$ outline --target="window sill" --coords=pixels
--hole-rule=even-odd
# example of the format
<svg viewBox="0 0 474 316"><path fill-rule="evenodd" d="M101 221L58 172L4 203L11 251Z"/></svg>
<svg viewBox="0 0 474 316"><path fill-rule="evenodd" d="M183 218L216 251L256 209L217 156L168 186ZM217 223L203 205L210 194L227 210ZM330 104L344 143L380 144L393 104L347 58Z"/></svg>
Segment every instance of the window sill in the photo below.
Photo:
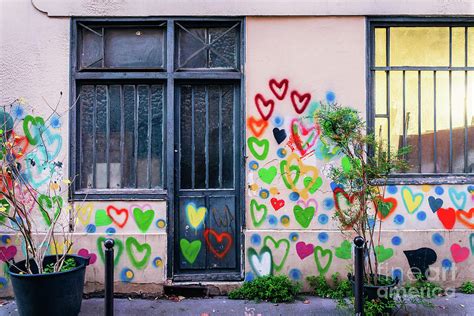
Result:
<svg viewBox="0 0 474 316"><path fill-rule="evenodd" d="M162 189L119 189L95 189L93 190L85 190L77 191L72 195L71 199L74 201L101 200L162 200L167 201L167 191Z"/></svg>
<svg viewBox="0 0 474 316"><path fill-rule="evenodd" d="M390 176L387 180L387 185L422 185L451 184L474 184L474 174L398 174ZM380 179L376 179L371 182L375 185L384 185L384 180Z"/></svg>

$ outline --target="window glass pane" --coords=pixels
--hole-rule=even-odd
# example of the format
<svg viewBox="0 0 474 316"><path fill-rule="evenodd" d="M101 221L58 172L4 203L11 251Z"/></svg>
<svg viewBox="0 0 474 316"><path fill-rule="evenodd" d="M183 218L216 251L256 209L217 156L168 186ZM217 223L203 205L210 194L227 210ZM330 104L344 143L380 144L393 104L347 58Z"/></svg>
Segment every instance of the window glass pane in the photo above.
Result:
<svg viewBox="0 0 474 316"><path fill-rule="evenodd" d="M211 43L211 47L209 57L209 68L237 68L238 60L237 61L238 54L237 39L238 33L238 29L234 28L230 30L227 28L209 28L209 42Z"/></svg>
<svg viewBox="0 0 474 316"><path fill-rule="evenodd" d="M396 150L403 146L403 71L391 71L390 74L390 145L392 150Z"/></svg>
<svg viewBox="0 0 474 316"><path fill-rule="evenodd" d="M465 66L465 28L463 27L453 27L452 30L452 65L456 67L460 67Z"/></svg>
<svg viewBox="0 0 474 316"><path fill-rule="evenodd" d="M192 188L192 179L193 175L192 171L193 155L193 118L192 111L193 104L192 87L188 85L183 85L180 89L179 102L180 100L180 177L180 187L183 189L188 189Z"/></svg>
<svg viewBox="0 0 474 316"><path fill-rule="evenodd" d="M468 168L467 172L474 173L474 72L469 72L468 75L467 103L467 112L468 134Z"/></svg>
<svg viewBox="0 0 474 316"><path fill-rule="evenodd" d="M196 85L194 88L194 153L195 175L195 188L206 188L206 152L205 154L206 146L206 99L207 101L206 92L206 87L201 85Z"/></svg>
<svg viewBox="0 0 474 316"><path fill-rule="evenodd" d="M95 146L96 150L96 188L107 188L107 127L107 119L108 97L108 93L107 86L103 85L97 85L96 88L96 95L97 102L96 109L96 128L95 126L96 135L95 133L96 142Z"/></svg>
<svg viewBox="0 0 474 316"><path fill-rule="evenodd" d="M437 171L443 173L449 172L449 149L450 133L449 129L450 124L449 93L449 72L437 72L436 79L436 105L437 131L436 135L437 141Z"/></svg>
<svg viewBox="0 0 474 316"><path fill-rule="evenodd" d="M138 187L143 188L148 187L147 176L148 178L148 139L149 141L148 129L149 123L148 125L149 101L149 86L139 85L138 88L138 116L137 120L138 126L138 138L137 159L137 179Z"/></svg>
<svg viewBox="0 0 474 316"><path fill-rule="evenodd" d="M385 114L387 113L386 108L387 110L387 83L386 72L384 71L376 71L375 74L375 87L374 87L376 92L375 95L375 100L376 114Z"/></svg>
<svg viewBox="0 0 474 316"><path fill-rule="evenodd" d="M85 85L81 87L80 96L80 109L79 107L80 115L80 139L81 139L79 151L79 155L81 163L81 172L80 176L81 182L81 188L93 188L93 147L94 147L92 134L93 128L94 107L95 95L95 87L92 85Z"/></svg>
<svg viewBox="0 0 474 316"><path fill-rule="evenodd" d="M110 138L108 142L109 146L110 182L110 188L121 188L121 174L120 176L121 168L121 149L120 145L121 139L121 86L116 85L112 85L109 89L110 109L110 132L109 136Z"/></svg>
<svg viewBox="0 0 474 316"><path fill-rule="evenodd" d="M377 144L382 144L382 148L387 148L388 137L387 120L386 118L376 118L375 121L375 127L374 132L377 140Z"/></svg>
<svg viewBox="0 0 474 316"><path fill-rule="evenodd" d="M419 168L418 151L418 137L419 133L418 128L418 81L418 72L412 71L407 71L405 79L405 89L406 93L405 98L406 101L405 106L406 137L407 146L411 146L412 149L410 153L407 157L408 161L411 165L410 172L418 172Z"/></svg>
<svg viewBox="0 0 474 316"><path fill-rule="evenodd" d="M474 27L469 27L468 30L468 66L474 66Z"/></svg>
<svg viewBox="0 0 474 316"><path fill-rule="evenodd" d="M124 101L124 152L123 157L124 163L122 184L126 188L135 188L136 184L135 149L135 125L136 103L136 87L132 85L123 85Z"/></svg>
<svg viewBox="0 0 474 316"><path fill-rule="evenodd" d="M164 31L161 29L145 27L137 27L135 28L110 28L105 30L105 67L115 68L120 67L132 68L151 67L160 68L164 66Z"/></svg>
<svg viewBox="0 0 474 316"><path fill-rule="evenodd" d="M207 37L206 29L202 28L186 28L186 30L179 28L178 31L178 60L179 62L178 67L189 68L207 68L207 49L203 49L207 42L206 35Z"/></svg>
<svg viewBox="0 0 474 316"><path fill-rule="evenodd" d="M151 179L151 187L163 187L162 171L163 161L163 134L164 96L163 85L153 85L151 88L151 114L152 116L151 121L152 125L151 142L151 166L152 170Z"/></svg>
<svg viewBox="0 0 474 316"><path fill-rule="evenodd" d="M208 86L209 98L209 171L209 188L220 188L220 183L219 179L220 175L220 171L219 166L222 159L220 143L222 141L221 128L221 123L220 123L222 114L221 109L221 104L220 94L221 90L219 86Z"/></svg>
<svg viewBox="0 0 474 316"><path fill-rule="evenodd" d="M429 71L423 71L420 76L421 84L421 132L422 154L421 171L424 173L430 173L434 172L434 81L433 72Z"/></svg>
<svg viewBox="0 0 474 316"><path fill-rule="evenodd" d="M449 66L449 27L390 27L390 66Z"/></svg>
<svg viewBox="0 0 474 316"><path fill-rule="evenodd" d="M81 28L81 32L82 42L80 46L80 68L98 68L102 67L103 55L103 51L102 28L92 28L88 29L84 28Z"/></svg>
<svg viewBox="0 0 474 316"><path fill-rule="evenodd" d="M452 124L453 132L452 130L453 152L453 173L460 173L464 172L464 156L465 116L468 113L465 113L465 72L461 72L457 71L452 73Z"/></svg>
<svg viewBox="0 0 474 316"><path fill-rule="evenodd" d="M222 169L223 187L228 188L234 188L234 147L235 143L234 134L234 115L235 109L238 105L235 104L234 90L234 86L230 85L222 86L222 111L223 115L222 120L222 124L223 156L223 165Z"/></svg>
<svg viewBox="0 0 474 316"><path fill-rule="evenodd" d="M386 66L386 28L376 28L375 31L375 66Z"/></svg>

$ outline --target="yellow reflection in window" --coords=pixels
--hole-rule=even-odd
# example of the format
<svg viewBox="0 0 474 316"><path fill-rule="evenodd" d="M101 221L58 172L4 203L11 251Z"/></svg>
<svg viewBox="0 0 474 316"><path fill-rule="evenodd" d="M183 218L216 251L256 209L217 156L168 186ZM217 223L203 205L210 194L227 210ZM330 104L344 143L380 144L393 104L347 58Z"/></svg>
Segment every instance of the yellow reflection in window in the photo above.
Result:
<svg viewBox="0 0 474 316"><path fill-rule="evenodd" d="M465 28L463 27L453 27L452 30L452 66L459 67L465 66L465 32Z"/></svg>
<svg viewBox="0 0 474 316"><path fill-rule="evenodd" d="M390 27L390 66L449 66L449 27Z"/></svg>
<svg viewBox="0 0 474 316"><path fill-rule="evenodd" d="M386 28L376 28L375 31L375 66L386 66Z"/></svg>

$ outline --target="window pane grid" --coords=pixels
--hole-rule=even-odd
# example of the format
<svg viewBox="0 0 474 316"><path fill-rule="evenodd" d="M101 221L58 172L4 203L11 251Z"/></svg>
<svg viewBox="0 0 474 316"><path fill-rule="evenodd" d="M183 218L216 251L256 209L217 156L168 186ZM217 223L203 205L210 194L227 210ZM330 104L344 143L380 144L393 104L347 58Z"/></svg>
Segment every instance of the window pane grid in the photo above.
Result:
<svg viewBox="0 0 474 316"><path fill-rule="evenodd" d="M470 41L471 27L450 27L436 28L436 32L445 37L448 50L444 53L433 52L434 57L444 56L446 60L438 65L425 56L411 57L420 53L413 50L400 53L407 47L393 47L397 42L392 40L394 35L403 33L405 37L398 41L409 41L407 34L420 32L418 27L405 28L404 33L399 31L400 27L374 27L373 32L374 48L370 68L372 75L374 93L372 95L375 102L374 112L376 136L384 141L390 148L395 149L409 144L417 154L410 153L407 158L413 166L409 173L435 174L440 173L455 174L474 173L474 165L469 163L469 159L474 149L470 142L471 134L474 134L474 106L469 98L474 88L469 79L474 70L469 62L474 54ZM448 121L449 125L444 127L438 123ZM395 88L390 87L396 77L397 83ZM405 64L400 56L408 56ZM444 107L443 113L439 114L440 105ZM386 109L381 104L386 99ZM412 62L417 60L421 61L419 65ZM438 80L446 76L448 80ZM431 30L430 26L421 29Z"/></svg>

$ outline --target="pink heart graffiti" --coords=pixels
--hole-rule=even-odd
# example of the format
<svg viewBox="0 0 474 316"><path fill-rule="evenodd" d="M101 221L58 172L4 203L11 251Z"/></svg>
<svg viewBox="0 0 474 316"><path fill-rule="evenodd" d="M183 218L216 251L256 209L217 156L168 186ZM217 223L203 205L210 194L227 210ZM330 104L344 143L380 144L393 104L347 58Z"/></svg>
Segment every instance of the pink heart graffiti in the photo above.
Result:
<svg viewBox="0 0 474 316"><path fill-rule="evenodd" d="M307 244L304 242L298 242L296 245L296 250L298 255L302 260L307 257L313 254L314 250L314 245L310 243L308 244Z"/></svg>
<svg viewBox="0 0 474 316"><path fill-rule="evenodd" d="M7 247L0 247L0 260L5 262L10 260L13 259L17 252L17 250L16 246L12 246L14 245Z"/></svg>
<svg viewBox="0 0 474 316"><path fill-rule="evenodd" d="M97 259L97 255L93 253L91 253L86 249L83 248L78 251L78 255L87 258L89 258L89 262L90 264L94 264L95 263Z"/></svg>
<svg viewBox="0 0 474 316"><path fill-rule="evenodd" d="M465 261L469 256L470 251L469 250L467 247L461 247L459 244L455 243L450 247L450 248L452 256L455 262L458 263Z"/></svg>
<svg viewBox="0 0 474 316"><path fill-rule="evenodd" d="M300 200L296 203L299 205L304 209L310 207L310 206L314 206L316 212L318 208L318 204L316 200L317 199L311 198L305 201L303 200ZM312 204L314 205L311 205Z"/></svg>

